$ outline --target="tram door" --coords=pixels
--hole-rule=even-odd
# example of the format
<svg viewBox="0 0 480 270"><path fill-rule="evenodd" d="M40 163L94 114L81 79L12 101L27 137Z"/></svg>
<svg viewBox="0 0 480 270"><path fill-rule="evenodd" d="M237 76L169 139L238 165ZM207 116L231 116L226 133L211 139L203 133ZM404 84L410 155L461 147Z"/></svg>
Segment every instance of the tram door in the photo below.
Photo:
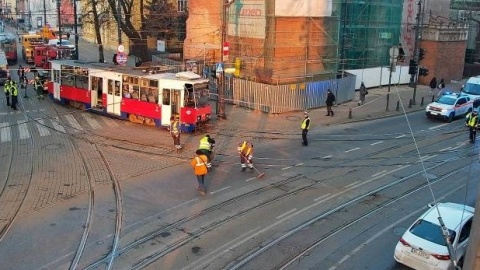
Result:
<svg viewBox="0 0 480 270"><path fill-rule="evenodd" d="M90 82L89 80L90 85L91 97L91 101L92 107L99 107L99 108L103 107L103 98L102 100L103 92L103 79L102 77L94 76L90 76ZM94 71L90 73L97 74L99 73Z"/></svg>
<svg viewBox="0 0 480 270"><path fill-rule="evenodd" d="M61 65L58 63L52 63L52 67L51 65L52 71L53 91L53 96L55 100L61 100L60 89L61 89L60 84L61 86Z"/></svg>
<svg viewBox="0 0 480 270"><path fill-rule="evenodd" d="M106 83L106 85L103 89L107 89L107 98L106 100L107 104L103 104L104 108L106 106L107 113L118 115L121 116L121 103L122 99L121 90L121 75L117 73L108 73L104 78L104 87Z"/></svg>
<svg viewBox="0 0 480 270"><path fill-rule="evenodd" d="M182 98L182 94L183 90L178 89L162 88L160 94L162 100L161 105L161 121L162 125L166 126L170 125L170 118L175 115L180 115L180 109Z"/></svg>

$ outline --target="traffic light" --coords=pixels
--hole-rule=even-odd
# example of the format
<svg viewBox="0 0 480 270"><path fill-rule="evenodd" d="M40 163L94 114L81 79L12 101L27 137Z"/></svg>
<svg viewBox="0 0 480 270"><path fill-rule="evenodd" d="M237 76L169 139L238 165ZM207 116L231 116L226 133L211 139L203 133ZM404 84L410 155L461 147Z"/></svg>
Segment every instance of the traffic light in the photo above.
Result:
<svg viewBox="0 0 480 270"><path fill-rule="evenodd" d="M425 56L426 52L426 49L420 48L419 53L419 61L423 60Z"/></svg>
<svg viewBox="0 0 480 270"><path fill-rule="evenodd" d="M429 70L425 68L420 68L419 71L419 76L428 76L429 74Z"/></svg>
<svg viewBox="0 0 480 270"><path fill-rule="evenodd" d="M415 60L411 59L409 63L409 69L408 74L413 75L417 73L417 72L418 65Z"/></svg>

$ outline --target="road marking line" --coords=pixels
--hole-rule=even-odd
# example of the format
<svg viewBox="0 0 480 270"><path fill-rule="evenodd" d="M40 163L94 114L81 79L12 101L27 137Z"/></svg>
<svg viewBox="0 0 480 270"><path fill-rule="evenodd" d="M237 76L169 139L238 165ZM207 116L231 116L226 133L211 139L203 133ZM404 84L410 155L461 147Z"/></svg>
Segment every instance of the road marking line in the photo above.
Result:
<svg viewBox="0 0 480 270"><path fill-rule="evenodd" d="M292 209L276 217L276 219L280 219L287 215L289 215L289 214L294 212L298 209L297 208L293 208L295 209Z"/></svg>
<svg viewBox="0 0 480 270"><path fill-rule="evenodd" d="M101 119L104 120L105 123L110 127L117 127L119 126L115 120L105 117Z"/></svg>
<svg viewBox="0 0 480 270"><path fill-rule="evenodd" d="M331 193L326 193L328 194L325 194L319 197L314 199L314 201L317 201L322 200L327 197L330 196Z"/></svg>
<svg viewBox="0 0 480 270"><path fill-rule="evenodd" d="M378 141L376 142L371 144L369 144L373 146L374 145L380 144L384 142L382 141Z"/></svg>
<svg viewBox="0 0 480 270"><path fill-rule="evenodd" d="M0 123L0 138L1 142L7 142L11 141L11 135L9 123L7 123L3 122L5 123Z"/></svg>
<svg viewBox="0 0 480 270"><path fill-rule="evenodd" d="M77 130L75 131L83 130L83 129L79 123L74 117L73 115L65 115L65 117L69 123L71 127L72 127Z"/></svg>
<svg viewBox="0 0 480 270"><path fill-rule="evenodd" d="M438 151L442 152L445 151L452 149L451 148L451 147L448 147L444 148Z"/></svg>
<svg viewBox="0 0 480 270"><path fill-rule="evenodd" d="M370 176L372 177L376 177L380 175L384 174L388 171L387 170L383 170L383 171L376 173Z"/></svg>
<svg viewBox="0 0 480 270"><path fill-rule="evenodd" d="M248 182L252 180L257 179L257 177L251 177L253 178L249 178L244 181Z"/></svg>
<svg viewBox="0 0 480 270"><path fill-rule="evenodd" d="M324 156L323 159L328 159L332 157L332 155L326 155L328 156Z"/></svg>
<svg viewBox="0 0 480 270"><path fill-rule="evenodd" d="M299 163L293 166L295 166L296 167L301 166L305 163Z"/></svg>
<svg viewBox="0 0 480 270"><path fill-rule="evenodd" d="M358 181L356 181L350 184L345 186L347 188L348 188L357 184L358 183L360 182Z"/></svg>
<svg viewBox="0 0 480 270"><path fill-rule="evenodd" d="M400 135L394 138L397 138L395 139L401 138L407 136L405 135Z"/></svg>
<svg viewBox="0 0 480 270"><path fill-rule="evenodd" d="M436 125L438 126L429 127L430 130L438 129L438 128L448 125L447 123L443 123L445 124Z"/></svg>
<svg viewBox="0 0 480 270"><path fill-rule="evenodd" d="M17 121L19 131L19 135L20 139L26 139L30 137L30 135L28 129L27 123L24 121L18 120L20 121Z"/></svg>
<svg viewBox="0 0 480 270"><path fill-rule="evenodd" d="M231 186L227 186L225 187L215 191L210 192L210 194L214 194L230 188L231 188Z"/></svg>
<svg viewBox="0 0 480 270"><path fill-rule="evenodd" d="M292 166L288 166L281 169L282 170L286 170L290 168L292 168Z"/></svg>
<svg viewBox="0 0 480 270"><path fill-rule="evenodd" d="M351 152L354 151L362 149L358 147L348 150L346 150L345 153Z"/></svg>
<svg viewBox="0 0 480 270"><path fill-rule="evenodd" d="M64 127L60 125L60 123L58 117L54 117L54 119L56 120L52 121L52 125L54 126L54 129L62 133L66 133L66 131Z"/></svg>
<svg viewBox="0 0 480 270"><path fill-rule="evenodd" d="M101 126L97 120L92 117L89 113L84 113L80 115L88 122L93 129L97 129L101 128Z"/></svg>
<svg viewBox="0 0 480 270"><path fill-rule="evenodd" d="M43 119L35 119L36 123L35 123L40 134L40 136L48 136L50 135L50 131L45 127L45 124Z"/></svg>

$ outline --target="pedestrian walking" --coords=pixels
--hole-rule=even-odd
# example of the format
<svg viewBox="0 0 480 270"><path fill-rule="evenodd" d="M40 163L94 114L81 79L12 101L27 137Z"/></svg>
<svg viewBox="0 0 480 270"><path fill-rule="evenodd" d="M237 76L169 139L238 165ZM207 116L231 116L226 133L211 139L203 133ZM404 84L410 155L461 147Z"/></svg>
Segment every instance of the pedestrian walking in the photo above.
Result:
<svg viewBox="0 0 480 270"><path fill-rule="evenodd" d="M197 189L201 195L206 195L205 176L208 172L208 169L206 164L207 160L207 157L199 150L197 150L195 154L195 155L191 161L191 165L193 168L197 179L198 185Z"/></svg>
<svg viewBox="0 0 480 270"><path fill-rule="evenodd" d="M252 170L252 173L254 169L253 164L253 145L250 141L244 140L238 145L237 150L239 154L240 158L241 167L241 171L244 172L248 166L251 172Z"/></svg>
<svg viewBox="0 0 480 270"><path fill-rule="evenodd" d="M437 87L437 82L436 77L433 77L430 82L429 84L430 88L430 92L429 95L432 96L434 94L435 90Z"/></svg>
<svg viewBox="0 0 480 270"><path fill-rule="evenodd" d="M359 100L358 104L359 106L362 105L365 101L365 97L368 93L365 86L363 82L361 82L361 85L359 91Z"/></svg>
<svg viewBox="0 0 480 270"><path fill-rule="evenodd" d="M25 78L25 71L24 67L21 66L23 65L19 65L19 67L17 71L17 74L19 78L19 82L22 82Z"/></svg>
<svg viewBox="0 0 480 270"><path fill-rule="evenodd" d="M39 77L35 77L34 86L37 94L37 98L40 99L44 99L43 93L44 87L43 89L43 85Z"/></svg>
<svg viewBox="0 0 480 270"><path fill-rule="evenodd" d="M10 91L11 79L9 76L4 84L4 94L5 92L7 106L9 107L11 106L10 101Z"/></svg>
<svg viewBox="0 0 480 270"><path fill-rule="evenodd" d="M17 110L18 96L18 87L15 81L13 80L12 79L10 86L10 90L12 97L11 108L15 110Z"/></svg>
<svg viewBox="0 0 480 270"><path fill-rule="evenodd" d="M478 122L478 112L475 110L467 114L465 121L466 121L466 124L469 128L469 135L470 143L474 143L476 138L476 133Z"/></svg>
<svg viewBox="0 0 480 270"><path fill-rule="evenodd" d="M308 144L307 134L310 126L310 121L309 114L306 110L304 113L304 119L303 119L301 124L302 134L303 146L307 146Z"/></svg>
<svg viewBox="0 0 480 270"><path fill-rule="evenodd" d="M181 133L179 124L179 120L178 116L172 116L170 119L170 132L173 139L174 147L178 150L182 149L182 146L180 140L180 135Z"/></svg>
<svg viewBox="0 0 480 270"><path fill-rule="evenodd" d="M438 92L437 95L437 96L441 96L444 88L445 88L445 83L443 77L438 84L437 87Z"/></svg>
<svg viewBox="0 0 480 270"><path fill-rule="evenodd" d="M333 113L332 107L336 99L334 94L332 93L330 89L328 89L327 94L326 101L327 111L327 115L325 116L334 116L334 111Z"/></svg>
<svg viewBox="0 0 480 270"><path fill-rule="evenodd" d="M207 167L210 169L212 165L211 166L211 162L213 158L212 154L213 152L213 148L215 145L215 140L212 138L208 134L206 135L200 139L199 144L198 150L204 155L207 157Z"/></svg>

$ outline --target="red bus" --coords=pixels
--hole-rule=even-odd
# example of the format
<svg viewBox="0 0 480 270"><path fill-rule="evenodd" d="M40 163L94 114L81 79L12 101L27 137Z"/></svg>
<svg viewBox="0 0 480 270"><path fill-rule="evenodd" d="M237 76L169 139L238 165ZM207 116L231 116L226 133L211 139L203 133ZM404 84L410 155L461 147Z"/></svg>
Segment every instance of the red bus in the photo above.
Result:
<svg viewBox="0 0 480 270"><path fill-rule="evenodd" d="M10 65L15 64L16 64L17 60L17 41L16 37L12 34L8 33L0 33L0 49L4 51L6 55L7 60Z"/></svg>
<svg viewBox="0 0 480 270"><path fill-rule="evenodd" d="M101 63L89 63L73 60L51 60L51 79L47 84L49 96L56 101L76 107L114 116L134 122L159 127L169 127L171 117L178 115L183 132L192 132L211 120L212 108L209 101L209 81L192 72L170 73L171 67L158 66L147 69L112 65Z"/></svg>

